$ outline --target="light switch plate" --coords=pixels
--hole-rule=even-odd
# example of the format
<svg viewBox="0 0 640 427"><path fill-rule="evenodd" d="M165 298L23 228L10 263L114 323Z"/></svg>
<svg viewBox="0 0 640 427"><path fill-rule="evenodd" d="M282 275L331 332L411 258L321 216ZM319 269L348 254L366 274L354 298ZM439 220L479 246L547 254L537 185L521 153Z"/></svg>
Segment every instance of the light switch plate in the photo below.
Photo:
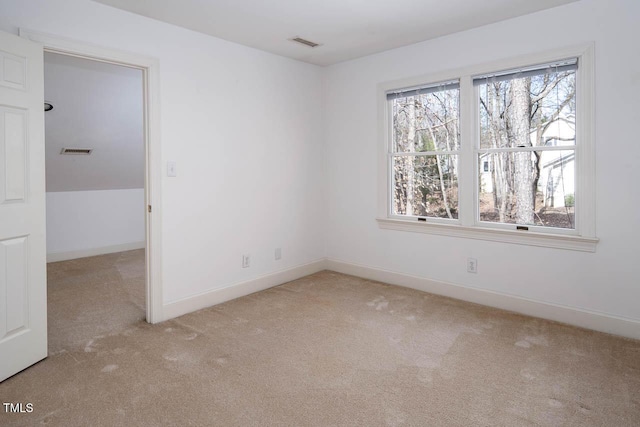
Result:
<svg viewBox="0 0 640 427"><path fill-rule="evenodd" d="M177 166L175 161L171 161L167 162L167 176L170 177L176 177L177 175Z"/></svg>

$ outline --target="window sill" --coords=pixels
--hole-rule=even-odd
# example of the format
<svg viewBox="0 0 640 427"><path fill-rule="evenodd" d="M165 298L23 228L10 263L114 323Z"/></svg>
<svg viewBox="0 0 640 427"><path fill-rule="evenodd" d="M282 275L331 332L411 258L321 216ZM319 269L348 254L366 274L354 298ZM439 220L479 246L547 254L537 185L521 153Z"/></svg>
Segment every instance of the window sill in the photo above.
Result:
<svg viewBox="0 0 640 427"><path fill-rule="evenodd" d="M555 235L524 231L507 230L444 224L384 218L377 218L378 225L382 229L422 233L483 240L506 243L562 249L587 252L595 252L599 239L565 235Z"/></svg>

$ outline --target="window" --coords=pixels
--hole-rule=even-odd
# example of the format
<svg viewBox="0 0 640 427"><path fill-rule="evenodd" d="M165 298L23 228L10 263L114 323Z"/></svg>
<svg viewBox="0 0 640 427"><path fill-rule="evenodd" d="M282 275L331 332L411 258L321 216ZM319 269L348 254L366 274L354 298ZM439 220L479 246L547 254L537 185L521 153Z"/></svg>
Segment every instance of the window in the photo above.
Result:
<svg viewBox="0 0 640 427"><path fill-rule="evenodd" d="M458 209L457 202L457 161L459 145L459 82L453 81L414 89L392 92L387 95L392 113L392 168L393 192L392 211L394 215L402 215L411 217L456 218Z"/></svg>
<svg viewBox="0 0 640 427"><path fill-rule="evenodd" d="M594 166L592 135L593 111L592 47L538 56L527 61L505 61L472 69L381 85L381 116L386 119L381 128L381 167L387 180L381 187L381 211L378 219L380 227L569 249L594 251L596 245L593 188Z"/></svg>
<svg viewBox="0 0 640 427"><path fill-rule="evenodd" d="M495 166L490 174L481 175L477 203L479 220L483 222L506 223L528 226L552 227L563 229L575 229L575 204L565 204L564 200L575 193L576 81L577 59L573 59L533 67L523 70L509 70L473 78L473 84L477 88L479 131L477 155L481 163L487 156Z"/></svg>

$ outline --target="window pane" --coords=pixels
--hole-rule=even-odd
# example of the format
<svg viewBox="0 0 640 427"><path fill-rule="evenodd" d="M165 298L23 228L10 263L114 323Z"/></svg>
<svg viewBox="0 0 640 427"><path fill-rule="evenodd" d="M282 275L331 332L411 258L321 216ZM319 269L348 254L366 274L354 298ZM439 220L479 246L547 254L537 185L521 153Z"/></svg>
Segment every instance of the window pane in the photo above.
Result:
<svg viewBox="0 0 640 427"><path fill-rule="evenodd" d="M393 215L419 216L458 219L458 213L457 155L434 155L432 156L396 156L393 160L394 181L393 186Z"/></svg>
<svg viewBox="0 0 640 427"><path fill-rule="evenodd" d="M480 119L480 149L528 146L575 146L576 70L571 71L555 72L524 78L515 78L504 81L488 81L478 86Z"/></svg>
<svg viewBox="0 0 640 427"><path fill-rule="evenodd" d="M562 151L548 151L497 153L487 153L479 155L479 216L481 221L542 226L571 229L575 229L575 150L564 150ZM483 169L486 163L488 171Z"/></svg>
<svg viewBox="0 0 640 427"><path fill-rule="evenodd" d="M454 151L459 149L459 89L449 89L419 95L397 98L391 101L393 118L392 126L393 138L393 152Z"/></svg>

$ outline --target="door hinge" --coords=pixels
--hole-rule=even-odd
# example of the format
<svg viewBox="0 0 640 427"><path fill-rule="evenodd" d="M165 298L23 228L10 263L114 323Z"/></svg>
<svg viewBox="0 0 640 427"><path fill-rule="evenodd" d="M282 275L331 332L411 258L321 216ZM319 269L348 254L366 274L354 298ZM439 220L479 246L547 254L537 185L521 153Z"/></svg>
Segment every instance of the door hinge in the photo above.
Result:
<svg viewBox="0 0 640 427"><path fill-rule="evenodd" d="M151 213L152 211L152 206L150 205L148 205L148 212Z"/></svg>

